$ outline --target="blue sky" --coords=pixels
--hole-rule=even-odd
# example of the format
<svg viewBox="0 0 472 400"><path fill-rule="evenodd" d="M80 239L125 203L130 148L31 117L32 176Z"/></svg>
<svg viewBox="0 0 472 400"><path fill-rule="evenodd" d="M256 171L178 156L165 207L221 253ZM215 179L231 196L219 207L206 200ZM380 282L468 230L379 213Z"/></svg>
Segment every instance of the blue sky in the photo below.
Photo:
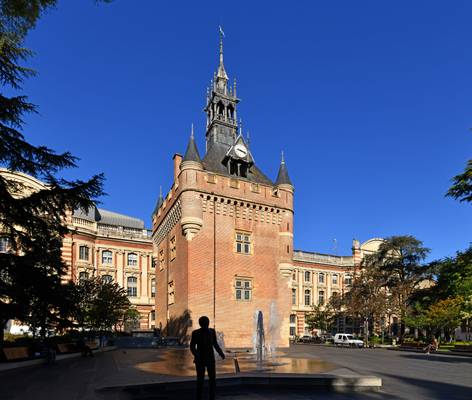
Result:
<svg viewBox="0 0 472 400"><path fill-rule="evenodd" d="M30 63L41 74L24 85L24 91L40 108L40 114L28 117L25 135L34 143L47 145L59 151L68 150L81 158L80 167L65 176L83 178L102 171L107 177L102 207L142 218L148 226L160 185L168 191L172 178L172 154L184 151L193 121L201 154L204 150L204 105L206 88L218 62L218 24L225 28L225 65L229 75L238 79L239 113L251 135L251 149L261 169L275 180L282 148L296 189L295 212L295 248L312 251L333 252L333 238L338 240L338 254L349 254L352 241L399 234L413 234L432 249L430 259L449 255L469 245L471 234L472 206L443 198L453 176L463 170L466 160L471 158L472 134L472 23L472 3L467 1L394 1L200 2L190 1L170 2L118 0L109 5L97 5L92 0L60 1L57 9L48 12L28 38L27 45L37 53Z"/></svg>

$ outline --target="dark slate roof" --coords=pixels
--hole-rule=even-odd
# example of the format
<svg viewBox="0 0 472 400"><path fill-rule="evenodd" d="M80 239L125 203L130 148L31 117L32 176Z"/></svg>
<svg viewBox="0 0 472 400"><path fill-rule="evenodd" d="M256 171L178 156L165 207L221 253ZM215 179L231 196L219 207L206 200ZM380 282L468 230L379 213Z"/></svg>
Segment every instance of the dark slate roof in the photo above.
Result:
<svg viewBox="0 0 472 400"><path fill-rule="evenodd" d="M217 173L222 175L231 176L228 174L227 167L222 163L230 146L221 143L215 142L211 146L208 150L202 162L203 166L206 171ZM273 182L261 171L253 164L250 168L247 175L246 179L253 182L258 183L269 185L273 185Z"/></svg>
<svg viewBox="0 0 472 400"><path fill-rule="evenodd" d="M155 215L156 214L163 203L163 200L162 193L161 193L156 203L156 205L152 215Z"/></svg>
<svg viewBox="0 0 472 400"><path fill-rule="evenodd" d="M285 184L293 186L293 185L288 174L288 171L286 165L284 161L283 160L280 166L277 178L275 184L278 185Z"/></svg>
<svg viewBox="0 0 472 400"><path fill-rule="evenodd" d="M121 226L129 228L140 229L145 229L144 222L143 220L118 213L109 211L104 209L100 209L94 206L87 210L77 209L73 211L73 216L91 221L110 225Z"/></svg>
<svg viewBox="0 0 472 400"><path fill-rule="evenodd" d="M194 135L192 135L189 140L189 141L185 154L183 158L183 161L193 161L201 163L201 158L193 136Z"/></svg>

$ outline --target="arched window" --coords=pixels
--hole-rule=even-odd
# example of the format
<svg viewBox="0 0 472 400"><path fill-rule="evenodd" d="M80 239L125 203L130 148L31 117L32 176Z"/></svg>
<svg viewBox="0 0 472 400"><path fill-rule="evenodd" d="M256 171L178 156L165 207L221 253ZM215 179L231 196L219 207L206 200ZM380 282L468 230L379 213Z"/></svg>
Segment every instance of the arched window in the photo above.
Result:
<svg viewBox="0 0 472 400"><path fill-rule="evenodd" d="M79 282L82 282L89 279L89 275L88 272L83 271L79 273Z"/></svg>
<svg viewBox="0 0 472 400"><path fill-rule="evenodd" d="M338 276L337 274L333 274L332 277L332 284L334 285L338 285Z"/></svg>
<svg viewBox="0 0 472 400"><path fill-rule="evenodd" d="M318 294L318 303L319 305L323 305L325 301L325 296L324 291L319 291Z"/></svg>
<svg viewBox="0 0 472 400"><path fill-rule="evenodd" d="M135 277L128 277L127 280L127 295L130 297L137 297L137 278Z"/></svg>
<svg viewBox="0 0 472 400"><path fill-rule="evenodd" d="M102 275L102 277L101 278L104 283L112 283L113 279L113 277L111 275L107 274L106 275Z"/></svg>
<svg viewBox="0 0 472 400"><path fill-rule="evenodd" d="M151 281L151 297L153 297L153 299L156 295L156 281L157 280L153 279Z"/></svg>
<svg viewBox="0 0 472 400"><path fill-rule="evenodd" d="M305 302L305 306L310 306L311 304L311 291L309 290L305 290L304 298Z"/></svg>
<svg viewBox="0 0 472 400"><path fill-rule="evenodd" d="M10 251L10 241L8 237L0 237L0 253L6 253Z"/></svg>
<svg viewBox="0 0 472 400"><path fill-rule="evenodd" d="M102 264L112 264L112 252L108 250L104 250L102 253Z"/></svg>
<svg viewBox="0 0 472 400"><path fill-rule="evenodd" d="M310 280L311 276L310 271L305 271L304 276L305 282L310 282L311 278Z"/></svg>
<svg viewBox="0 0 472 400"><path fill-rule="evenodd" d="M89 248L86 246L80 246L79 249L79 259L81 260L88 261L89 259Z"/></svg>
<svg viewBox="0 0 472 400"><path fill-rule="evenodd" d="M349 286L352 285L352 276L348 274L346 276L345 274L344 281L345 285Z"/></svg>
<svg viewBox="0 0 472 400"><path fill-rule="evenodd" d="M137 266L138 264L138 257L136 253L129 253L127 256L127 262L128 266Z"/></svg>
<svg viewBox="0 0 472 400"><path fill-rule="evenodd" d="M318 281L320 284L324 284L325 280L325 276L324 273L319 273L318 277Z"/></svg>

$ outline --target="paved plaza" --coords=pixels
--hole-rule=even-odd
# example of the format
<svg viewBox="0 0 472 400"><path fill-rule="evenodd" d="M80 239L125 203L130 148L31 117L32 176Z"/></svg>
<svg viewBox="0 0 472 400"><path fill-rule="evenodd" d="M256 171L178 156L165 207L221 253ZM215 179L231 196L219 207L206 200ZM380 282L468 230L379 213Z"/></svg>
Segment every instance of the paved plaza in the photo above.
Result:
<svg viewBox="0 0 472 400"><path fill-rule="evenodd" d="M300 358L322 359L329 362L328 369L333 372L350 374L377 375L383 379L383 387L380 392L364 393L294 392L290 393L278 391L260 390L255 393L252 389L242 388L219 397L226 400L247 399L292 399L296 400L317 399L472 399L472 358L455 356L428 355L415 353L390 351L378 349L374 350L342 349L309 345L294 345L289 352L289 357ZM157 382L163 379L165 371L149 368L149 365L169 364L165 351L150 349L138 349L126 350L121 349L100 354L92 358L79 358L62 361L52 366L33 367L0 374L1 400L58 400L62 399L81 400L93 400L102 398L94 389L109 386ZM223 371L229 367L222 364L219 368ZM156 399L166 398L156 394ZM228 357L226 363L230 363L232 358Z"/></svg>

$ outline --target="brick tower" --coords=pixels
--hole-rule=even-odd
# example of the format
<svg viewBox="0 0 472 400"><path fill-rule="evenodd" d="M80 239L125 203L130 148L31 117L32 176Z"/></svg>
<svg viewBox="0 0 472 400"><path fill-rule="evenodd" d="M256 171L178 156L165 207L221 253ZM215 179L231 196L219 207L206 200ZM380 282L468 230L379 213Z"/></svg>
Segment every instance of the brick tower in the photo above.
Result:
<svg viewBox="0 0 472 400"><path fill-rule="evenodd" d="M289 346L290 284L293 248L293 189L283 157L275 184L257 167L248 144L237 121L237 106L236 81L231 89L228 84L228 78L223 61L223 40L220 36L219 66L207 94L206 152L202 159L195 141L193 127L184 157L177 154L174 158L174 184L164 199L160 194L153 216L153 240L157 285L156 298L157 326L167 329L169 334L184 334L186 325L195 330L199 316L207 315L228 348L253 347L256 314L262 310L267 344L279 347Z"/></svg>

